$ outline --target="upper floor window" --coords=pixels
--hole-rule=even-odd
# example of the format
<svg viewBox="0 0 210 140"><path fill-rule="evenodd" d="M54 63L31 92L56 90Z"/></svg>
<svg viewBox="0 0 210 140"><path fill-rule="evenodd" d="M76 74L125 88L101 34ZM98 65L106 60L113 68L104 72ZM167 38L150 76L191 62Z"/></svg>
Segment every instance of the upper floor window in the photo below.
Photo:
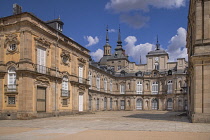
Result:
<svg viewBox="0 0 210 140"><path fill-rule="evenodd" d="M121 69L121 65L120 67L119 65L117 70L120 70Z"/></svg>
<svg viewBox="0 0 210 140"><path fill-rule="evenodd" d="M38 63L37 67L37 71L40 73L44 73L45 75L46 71L46 49L41 47L37 47L37 65Z"/></svg>
<svg viewBox="0 0 210 140"><path fill-rule="evenodd" d="M79 66L79 83L83 83L83 67L81 66Z"/></svg>
<svg viewBox="0 0 210 140"><path fill-rule="evenodd" d="M159 70L159 63L157 62L155 62L154 66L155 70Z"/></svg>
<svg viewBox="0 0 210 140"><path fill-rule="evenodd" d="M158 82L153 82L152 87L152 94L158 94Z"/></svg>
<svg viewBox="0 0 210 140"><path fill-rule="evenodd" d="M90 87L88 88L91 89L92 87L92 73L90 71L89 74L88 78Z"/></svg>
<svg viewBox="0 0 210 140"><path fill-rule="evenodd" d="M69 96L68 93L69 93L68 89L69 91L68 85L68 81L69 81L67 76L64 76L62 80L62 96L66 96L64 97Z"/></svg>
<svg viewBox="0 0 210 140"><path fill-rule="evenodd" d="M99 92L100 90L100 78L101 77L97 76L96 81L96 87Z"/></svg>
<svg viewBox="0 0 210 140"><path fill-rule="evenodd" d="M167 84L168 88L167 93L170 94L173 92L172 85L173 87L173 84L172 80L169 80Z"/></svg>
<svg viewBox="0 0 210 140"><path fill-rule="evenodd" d="M122 84L120 86L120 94L125 94L125 86L126 85Z"/></svg>
<svg viewBox="0 0 210 140"><path fill-rule="evenodd" d="M13 67L11 67L8 71L8 90L11 91L16 91L16 69Z"/></svg>
<svg viewBox="0 0 210 140"><path fill-rule="evenodd" d="M143 91L142 86L142 84L139 80L137 83L136 90L137 95L138 94L142 94L142 89Z"/></svg>
<svg viewBox="0 0 210 140"><path fill-rule="evenodd" d="M112 92L112 80L110 80L110 92Z"/></svg>
<svg viewBox="0 0 210 140"><path fill-rule="evenodd" d="M107 91L107 79L105 77L104 82L104 90Z"/></svg>

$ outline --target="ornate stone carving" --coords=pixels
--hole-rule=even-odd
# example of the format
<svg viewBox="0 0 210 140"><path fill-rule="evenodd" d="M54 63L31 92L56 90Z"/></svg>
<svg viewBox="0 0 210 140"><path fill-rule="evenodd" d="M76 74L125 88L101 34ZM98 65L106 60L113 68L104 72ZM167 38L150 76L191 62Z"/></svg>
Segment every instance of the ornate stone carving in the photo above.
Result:
<svg viewBox="0 0 210 140"><path fill-rule="evenodd" d="M83 58L81 57L77 59L79 60L79 61L83 63L86 63L86 60Z"/></svg>
<svg viewBox="0 0 210 140"><path fill-rule="evenodd" d="M35 37L36 43L39 47L40 46L50 47L51 43L44 38L40 37Z"/></svg>
<svg viewBox="0 0 210 140"><path fill-rule="evenodd" d="M64 51L62 51L61 55L60 55L62 59L63 64L68 65L71 59L70 54L68 52Z"/></svg>
<svg viewBox="0 0 210 140"><path fill-rule="evenodd" d="M6 37L4 44L4 47L7 48L7 52L9 53L13 53L18 52L18 48L17 50L18 47L17 47L20 43L17 37L18 37L17 34L11 34L7 36Z"/></svg>

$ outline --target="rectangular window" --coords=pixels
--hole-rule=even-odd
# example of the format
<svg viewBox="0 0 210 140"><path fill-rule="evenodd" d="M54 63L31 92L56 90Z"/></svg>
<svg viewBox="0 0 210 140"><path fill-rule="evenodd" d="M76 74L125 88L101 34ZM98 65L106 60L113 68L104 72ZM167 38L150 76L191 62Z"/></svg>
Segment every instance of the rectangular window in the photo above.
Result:
<svg viewBox="0 0 210 140"><path fill-rule="evenodd" d="M100 91L100 78L98 76L96 79L96 86L98 91Z"/></svg>
<svg viewBox="0 0 210 140"><path fill-rule="evenodd" d="M63 99L63 104L64 106L68 105L68 100L67 99Z"/></svg>
<svg viewBox="0 0 210 140"><path fill-rule="evenodd" d="M152 94L158 94L158 83L156 82L155 81L152 85Z"/></svg>
<svg viewBox="0 0 210 140"><path fill-rule="evenodd" d="M120 94L125 94L125 85L120 85Z"/></svg>
<svg viewBox="0 0 210 140"><path fill-rule="evenodd" d="M110 81L110 92L112 92L112 81Z"/></svg>
<svg viewBox="0 0 210 140"><path fill-rule="evenodd" d="M89 89L92 89L92 76L93 75L89 74L89 85L90 85Z"/></svg>
<svg viewBox="0 0 210 140"><path fill-rule="evenodd" d="M137 82L137 85L136 90L137 94L142 94L143 88L141 82Z"/></svg>
<svg viewBox="0 0 210 140"><path fill-rule="evenodd" d="M40 74L41 73L45 74L46 72L46 49L45 48L37 47L37 65L38 63L37 70Z"/></svg>
<svg viewBox="0 0 210 140"><path fill-rule="evenodd" d="M15 105L15 97L13 96L8 96L8 105Z"/></svg>
<svg viewBox="0 0 210 140"><path fill-rule="evenodd" d="M79 69L79 83L83 83L83 67L80 66Z"/></svg>

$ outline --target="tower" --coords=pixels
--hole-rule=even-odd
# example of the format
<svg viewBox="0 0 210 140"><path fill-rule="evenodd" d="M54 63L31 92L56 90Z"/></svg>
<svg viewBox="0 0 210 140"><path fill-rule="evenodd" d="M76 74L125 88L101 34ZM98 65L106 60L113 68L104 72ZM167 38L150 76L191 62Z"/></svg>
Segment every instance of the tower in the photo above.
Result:
<svg viewBox="0 0 210 140"><path fill-rule="evenodd" d="M108 25L107 24L106 33L106 44L104 46L104 56L111 56L111 46L109 44L108 29Z"/></svg>

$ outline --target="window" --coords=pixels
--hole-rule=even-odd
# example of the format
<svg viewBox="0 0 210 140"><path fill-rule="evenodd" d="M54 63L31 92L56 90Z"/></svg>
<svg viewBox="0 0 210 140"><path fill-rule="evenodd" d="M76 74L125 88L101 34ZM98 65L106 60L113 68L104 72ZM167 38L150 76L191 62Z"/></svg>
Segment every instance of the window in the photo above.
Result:
<svg viewBox="0 0 210 140"><path fill-rule="evenodd" d="M97 76L96 81L96 86L98 91L100 91L100 78L101 77Z"/></svg>
<svg viewBox="0 0 210 140"><path fill-rule="evenodd" d="M107 98L105 96L104 101L104 110L108 109L107 108Z"/></svg>
<svg viewBox="0 0 210 140"><path fill-rule="evenodd" d="M112 92L112 80L110 80L110 92Z"/></svg>
<svg viewBox="0 0 210 140"><path fill-rule="evenodd" d="M142 87L142 83L139 81L138 80L136 87L136 93L138 94L142 94L142 89L143 91Z"/></svg>
<svg viewBox="0 0 210 140"><path fill-rule="evenodd" d="M112 98L110 98L110 110L112 110Z"/></svg>
<svg viewBox="0 0 210 140"><path fill-rule="evenodd" d="M81 66L79 66L79 83L83 83L83 67Z"/></svg>
<svg viewBox="0 0 210 140"><path fill-rule="evenodd" d="M153 99L152 102L152 110L158 110L158 100L157 99Z"/></svg>
<svg viewBox="0 0 210 140"><path fill-rule="evenodd" d="M153 82L152 87L152 94L158 94L158 82Z"/></svg>
<svg viewBox="0 0 210 140"><path fill-rule="evenodd" d="M6 90L11 91L16 91L16 74L15 70L17 70L13 67L11 67L8 71L8 88L7 86L8 89Z"/></svg>
<svg viewBox="0 0 210 140"><path fill-rule="evenodd" d="M125 94L125 85L120 85L120 94Z"/></svg>
<svg viewBox="0 0 210 140"><path fill-rule="evenodd" d="M68 100L67 99L63 99L62 105L66 106L67 104L68 106Z"/></svg>
<svg viewBox="0 0 210 140"><path fill-rule="evenodd" d="M105 77L104 82L104 89L106 93L107 90L107 79Z"/></svg>
<svg viewBox="0 0 210 140"><path fill-rule="evenodd" d="M168 94L172 94L173 91L172 88L173 85L172 80L169 80L167 84L168 89L167 92Z"/></svg>
<svg viewBox="0 0 210 140"><path fill-rule="evenodd" d="M118 66L118 70L122 69L121 68L121 66Z"/></svg>
<svg viewBox="0 0 210 140"><path fill-rule="evenodd" d="M89 95L89 110L91 110L92 102L91 104L92 100L92 96L90 95Z"/></svg>
<svg viewBox="0 0 210 140"><path fill-rule="evenodd" d="M155 62L154 66L155 70L159 70L159 63Z"/></svg>
<svg viewBox="0 0 210 140"><path fill-rule="evenodd" d="M62 82L62 92L61 96L64 97L68 97L69 96L68 83L68 77L66 76L64 76Z"/></svg>
<svg viewBox="0 0 210 140"><path fill-rule="evenodd" d="M167 110L172 110L173 108L173 102L171 98L170 97L167 101Z"/></svg>
<svg viewBox="0 0 210 140"><path fill-rule="evenodd" d="M89 77L88 78L90 87L88 88L91 89L92 87L92 75L90 71L89 73Z"/></svg>
<svg viewBox="0 0 210 140"><path fill-rule="evenodd" d="M38 64L37 68L37 72L41 73L46 74L46 49L45 48L37 47L37 64Z"/></svg>
<svg viewBox="0 0 210 140"><path fill-rule="evenodd" d="M99 98L97 98L96 107L97 105L97 110L99 110Z"/></svg>
<svg viewBox="0 0 210 140"><path fill-rule="evenodd" d="M16 101L15 103L15 96L8 96L8 105L15 105Z"/></svg>
<svg viewBox="0 0 210 140"><path fill-rule="evenodd" d="M16 44L13 43L9 45L9 50L11 51L15 51L17 49Z"/></svg>
<svg viewBox="0 0 210 140"><path fill-rule="evenodd" d="M143 106L143 104L142 106L143 102L142 99L137 99L136 102L136 109L138 110L142 110Z"/></svg>

